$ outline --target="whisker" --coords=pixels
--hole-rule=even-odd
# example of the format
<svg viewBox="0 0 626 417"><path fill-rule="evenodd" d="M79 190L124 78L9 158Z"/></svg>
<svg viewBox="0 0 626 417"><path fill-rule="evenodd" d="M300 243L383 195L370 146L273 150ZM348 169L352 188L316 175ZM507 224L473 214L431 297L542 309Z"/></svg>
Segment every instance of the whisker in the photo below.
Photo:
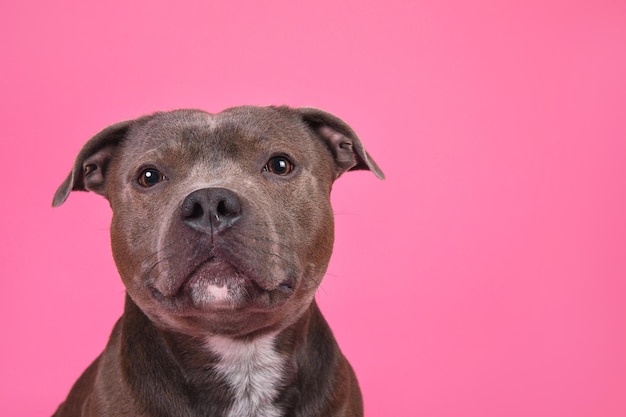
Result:
<svg viewBox="0 0 626 417"><path fill-rule="evenodd" d="M257 253L268 255L275 257L284 261L288 263L291 263L291 261L283 256L267 251L262 250L254 247L249 247L247 248Z"/></svg>
<svg viewBox="0 0 626 417"><path fill-rule="evenodd" d="M152 272L156 266L165 261L172 259L176 256L176 254L172 254L172 255L164 257L165 258L160 259L151 266L146 275L149 277L152 275ZM159 272L155 278L159 278L164 271L163 270L159 270Z"/></svg>
<svg viewBox="0 0 626 417"><path fill-rule="evenodd" d="M162 252L174 246L174 243L169 243L171 244L166 245L160 249L153 253L140 260L141 263L145 262L151 258L152 257L156 256Z"/></svg>
<svg viewBox="0 0 626 417"><path fill-rule="evenodd" d="M293 256L293 253L288 246L275 242L270 239L263 236L262 237L249 235L246 235L238 231L235 235L241 238L237 243L239 243L246 248L254 251L257 253L273 256L278 258L284 261L289 263L293 263L292 260L288 259L281 255L261 249L255 246L247 244L245 244L251 240L254 241L266 241L277 245L278 246L289 250L288 255Z"/></svg>
<svg viewBox="0 0 626 417"><path fill-rule="evenodd" d="M338 216L347 215L354 216L358 216L358 213L354 212L344 211L333 211L333 216Z"/></svg>
<svg viewBox="0 0 626 417"><path fill-rule="evenodd" d="M248 238L254 240L262 242L267 242L273 245L275 245L284 249L291 250L290 246L287 245L283 243L273 240L266 236L247 236L242 233L238 231L236 233L248 239Z"/></svg>

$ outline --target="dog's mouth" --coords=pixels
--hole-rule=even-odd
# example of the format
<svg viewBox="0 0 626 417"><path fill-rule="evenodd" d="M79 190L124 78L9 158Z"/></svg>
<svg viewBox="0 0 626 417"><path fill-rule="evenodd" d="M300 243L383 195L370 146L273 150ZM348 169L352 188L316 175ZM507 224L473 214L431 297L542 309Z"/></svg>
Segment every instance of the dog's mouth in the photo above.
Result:
<svg viewBox="0 0 626 417"><path fill-rule="evenodd" d="M269 308L286 300L293 294L295 279L288 278L276 285L269 284L263 285L263 281L248 273L243 272L224 259L214 257L202 262L185 277L168 293L161 292L156 286L150 286L153 297L164 304L169 305L177 310L190 308L215 310L226 309L236 309L248 306L260 308Z"/></svg>
<svg viewBox="0 0 626 417"><path fill-rule="evenodd" d="M239 305L241 302L254 296L257 291L254 279L243 274L229 263L221 259L213 258L202 263L185 279L180 288L177 295L179 297L189 297L193 304L199 307L207 305L214 307L218 307L222 306L226 307Z"/></svg>

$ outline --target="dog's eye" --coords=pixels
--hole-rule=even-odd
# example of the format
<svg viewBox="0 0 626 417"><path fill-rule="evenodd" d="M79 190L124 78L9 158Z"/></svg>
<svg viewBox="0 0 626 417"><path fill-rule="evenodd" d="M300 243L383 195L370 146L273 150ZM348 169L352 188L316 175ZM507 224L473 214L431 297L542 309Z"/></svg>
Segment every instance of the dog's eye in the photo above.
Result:
<svg viewBox="0 0 626 417"><path fill-rule="evenodd" d="M293 171L294 167L293 163L290 160L283 156L275 156L268 161L264 167L264 170L270 172L274 174L283 176L287 175Z"/></svg>
<svg viewBox="0 0 626 417"><path fill-rule="evenodd" d="M154 168L145 168L141 173L138 179L139 184L143 187L151 187L164 180L165 176L158 170Z"/></svg>

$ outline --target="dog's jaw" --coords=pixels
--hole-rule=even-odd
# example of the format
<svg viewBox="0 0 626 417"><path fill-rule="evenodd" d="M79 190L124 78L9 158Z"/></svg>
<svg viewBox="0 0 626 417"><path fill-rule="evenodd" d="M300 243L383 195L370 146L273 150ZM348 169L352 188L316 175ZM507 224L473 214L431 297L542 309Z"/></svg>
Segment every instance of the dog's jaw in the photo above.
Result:
<svg viewBox="0 0 626 417"><path fill-rule="evenodd" d="M219 361L216 366L216 370L221 374L230 387L234 397L233 404L225 415L229 417L278 417L282 415L282 410L273 403L284 383L283 379L285 360L274 348L275 333L259 337L252 341L240 341L225 337L217 336L211 336L206 339L206 345L214 353L219 356Z"/></svg>

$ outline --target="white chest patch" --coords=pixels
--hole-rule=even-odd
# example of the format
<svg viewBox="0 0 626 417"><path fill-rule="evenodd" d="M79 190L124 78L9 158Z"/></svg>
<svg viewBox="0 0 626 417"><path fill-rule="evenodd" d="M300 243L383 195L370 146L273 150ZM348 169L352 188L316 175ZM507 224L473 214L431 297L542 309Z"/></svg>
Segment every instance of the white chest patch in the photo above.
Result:
<svg viewBox="0 0 626 417"><path fill-rule="evenodd" d="M216 336L207 338L207 346L221 358L216 367L217 371L222 375L230 386L235 397L233 405L225 415L229 417L278 417L282 415L281 410L274 403L279 389L283 384L282 380L284 364L284 359L274 349L273 344L275 335L261 337L253 341L246 343L223 337Z"/></svg>

